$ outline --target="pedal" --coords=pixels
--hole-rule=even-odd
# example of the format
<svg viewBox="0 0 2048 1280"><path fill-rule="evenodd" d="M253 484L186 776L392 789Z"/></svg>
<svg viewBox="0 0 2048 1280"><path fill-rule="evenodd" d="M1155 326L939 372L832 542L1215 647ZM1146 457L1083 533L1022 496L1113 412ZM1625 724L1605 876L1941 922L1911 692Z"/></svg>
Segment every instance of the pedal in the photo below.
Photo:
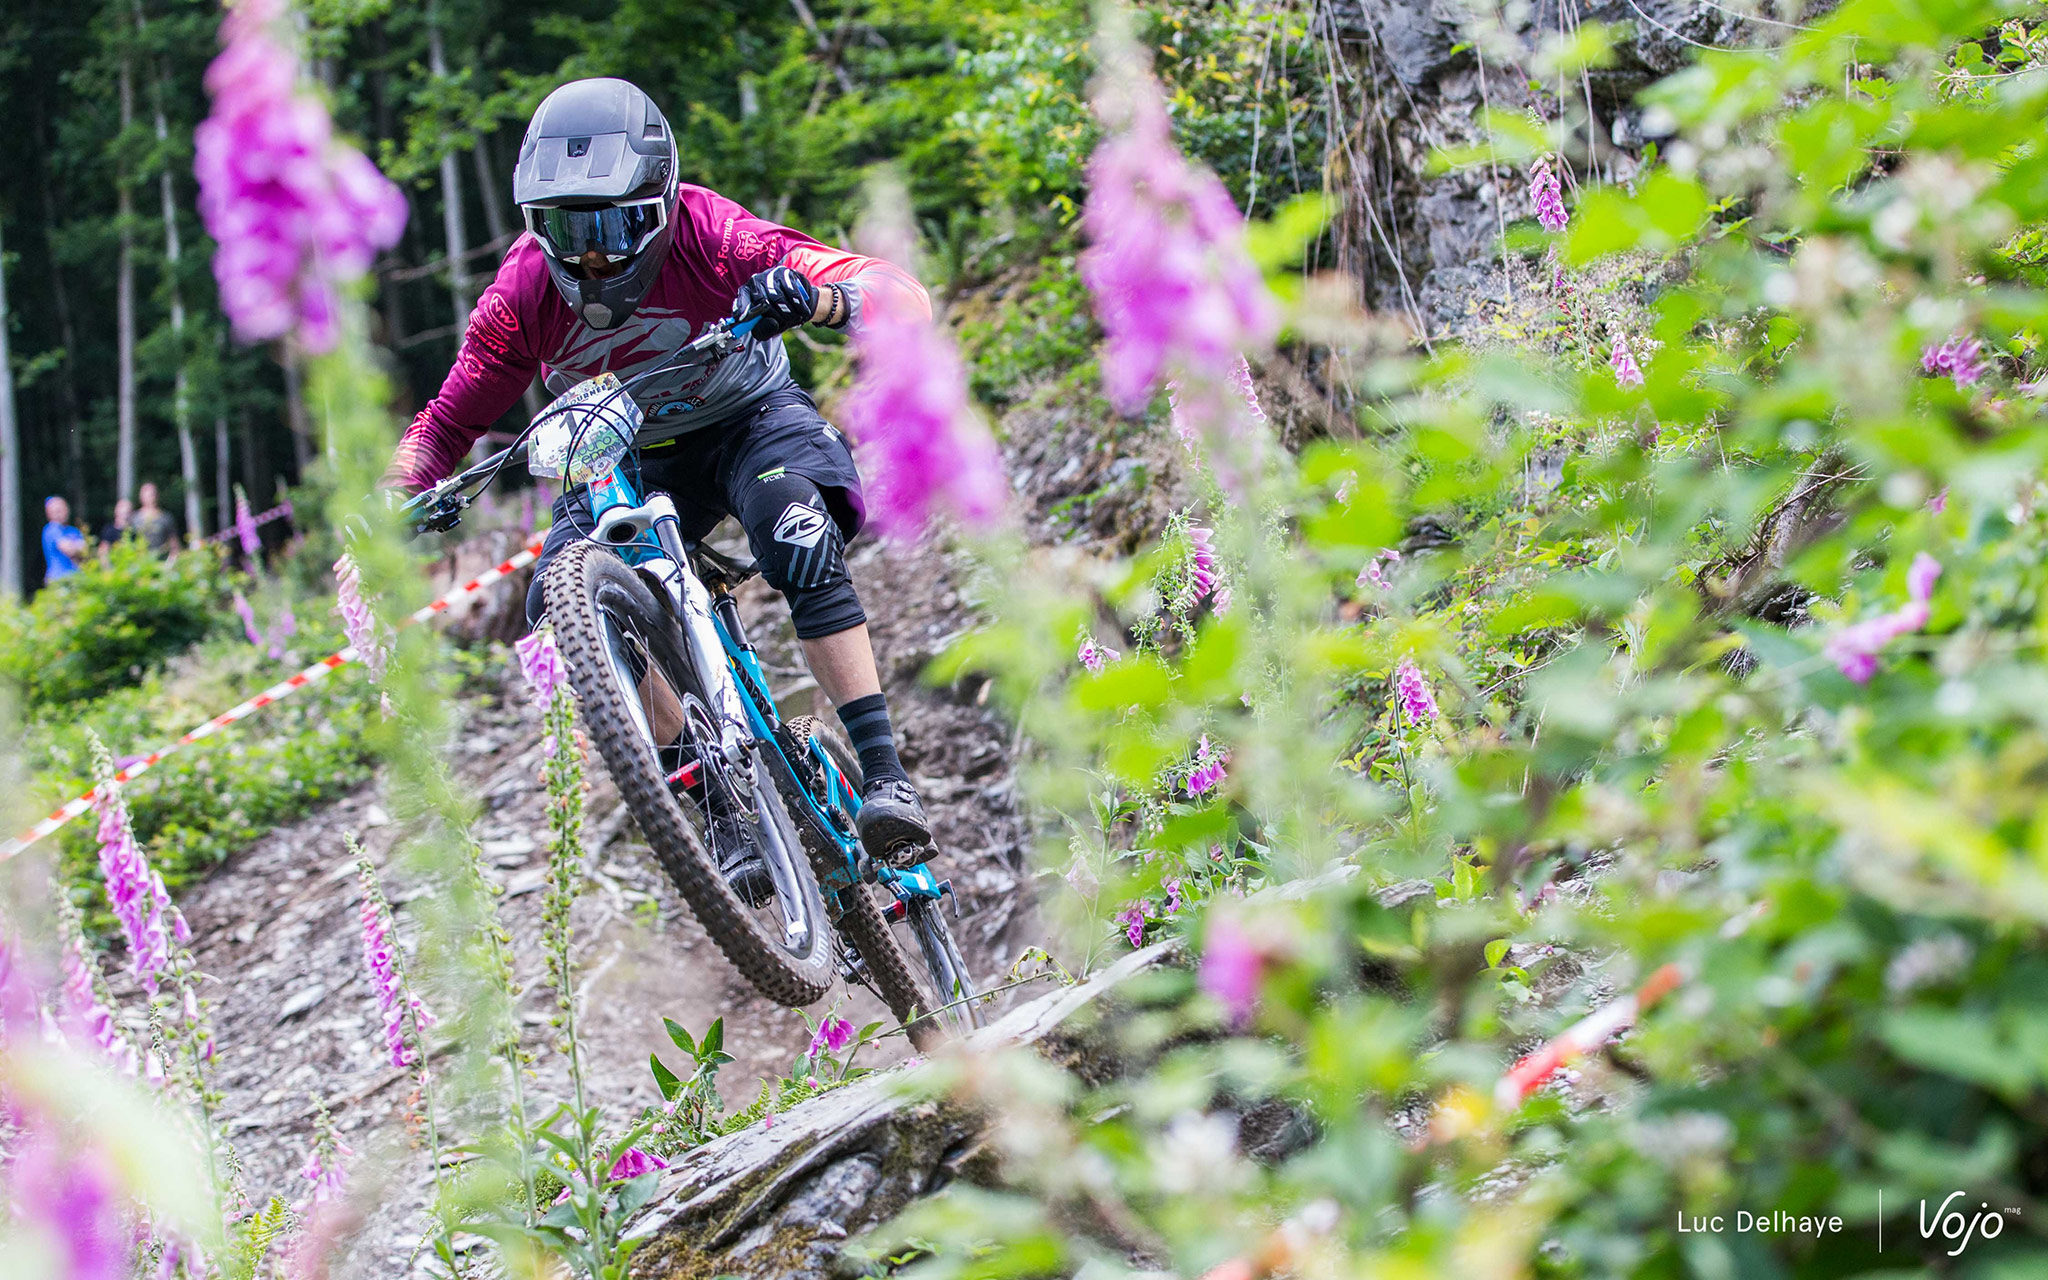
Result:
<svg viewBox="0 0 2048 1280"><path fill-rule="evenodd" d="M906 871L931 861L937 854L935 843L928 841L921 843L905 841L891 847L885 855L884 861L895 870Z"/></svg>

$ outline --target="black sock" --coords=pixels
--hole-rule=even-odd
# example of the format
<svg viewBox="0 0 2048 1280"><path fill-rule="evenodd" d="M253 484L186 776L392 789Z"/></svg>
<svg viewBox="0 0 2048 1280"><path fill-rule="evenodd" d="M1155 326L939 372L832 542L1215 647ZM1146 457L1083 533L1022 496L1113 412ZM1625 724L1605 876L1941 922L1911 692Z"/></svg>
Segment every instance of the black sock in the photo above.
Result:
<svg viewBox="0 0 2048 1280"><path fill-rule="evenodd" d="M862 789L880 778L891 777L908 782L908 778L895 747L891 722L884 694L878 693L847 702L837 711L860 762L863 773Z"/></svg>

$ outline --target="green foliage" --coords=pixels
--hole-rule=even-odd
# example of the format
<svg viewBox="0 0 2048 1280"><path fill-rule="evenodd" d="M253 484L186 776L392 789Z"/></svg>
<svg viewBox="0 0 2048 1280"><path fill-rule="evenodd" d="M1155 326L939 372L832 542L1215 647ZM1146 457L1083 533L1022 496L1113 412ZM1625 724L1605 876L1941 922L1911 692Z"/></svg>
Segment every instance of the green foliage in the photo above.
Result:
<svg viewBox="0 0 2048 1280"><path fill-rule="evenodd" d="M13 683L31 709L90 699L139 680L207 635L216 625L225 599L219 556L211 549L190 550L169 561L152 555L135 539L124 539L109 548L105 562L89 557L72 576L36 594L26 606L0 601L0 676Z"/></svg>

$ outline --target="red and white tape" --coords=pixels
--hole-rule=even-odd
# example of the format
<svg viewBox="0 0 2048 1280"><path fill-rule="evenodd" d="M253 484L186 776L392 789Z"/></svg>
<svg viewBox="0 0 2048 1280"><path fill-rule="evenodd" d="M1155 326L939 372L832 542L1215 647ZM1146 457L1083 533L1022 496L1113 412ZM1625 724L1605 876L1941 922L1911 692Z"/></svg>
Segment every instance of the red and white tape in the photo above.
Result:
<svg viewBox="0 0 2048 1280"><path fill-rule="evenodd" d="M1616 1033L1633 1024L1639 1015L1686 980L1685 970L1677 963L1667 963L1652 973L1638 989L1610 1001L1510 1067L1496 1085L1494 1102L1501 1111L1509 1111L1520 1105L1562 1066L1600 1048Z"/></svg>
<svg viewBox="0 0 2048 1280"><path fill-rule="evenodd" d="M217 733L236 722L310 684L358 657L355 647L349 646L324 658L187 732L179 739L124 766L113 776L116 783L127 783L182 748ZM401 627L421 622L448 610L455 601L482 590L535 560L543 542L537 536L517 553L419 609L401 623ZM22 834L0 844L0 862L12 857L90 808L97 792L97 786L59 808Z"/></svg>

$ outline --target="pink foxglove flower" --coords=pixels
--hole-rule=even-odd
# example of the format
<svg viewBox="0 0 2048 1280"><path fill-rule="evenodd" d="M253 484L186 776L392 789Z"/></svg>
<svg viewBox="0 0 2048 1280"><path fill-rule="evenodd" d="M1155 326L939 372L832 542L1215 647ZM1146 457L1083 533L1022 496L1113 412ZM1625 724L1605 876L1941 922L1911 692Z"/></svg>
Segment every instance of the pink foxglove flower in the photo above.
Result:
<svg viewBox="0 0 2048 1280"><path fill-rule="evenodd" d="M1617 333L1614 338L1610 361L1610 366L1619 384L1624 387L1642 386L1645 380L1625 336Z"/></svg>
<svg viewBox="0 0 2048 1280"><path fill-rule="evenodd" d="M388 910L365 862L359 869L366 891L360 910L365 965L384 1020L387 1046L393 1067L408 1067L420 1061L420 1048L411 1042L411 1035L435 1024L422 1002L408 991L398 971L399 957ZM408 1014L413 1026L408 1029Z"/></svg>
<svg viewBox="0 0 2048 1280"><path fill-rule="evenodd" d="M1206 527L1192 525L1187 528L1188 556L1184 566L1185 583L1176 605L1182 611L1192 610L1216 590L1219 579L1219 561L1214 547L1212 530Z"/></svg>
<svg viewBox="0 0 2048 1280"><path fill-rule="evenodd" d="M264 637L257 627L253 607L242 593L238 590L233 593L233 606L244 627L246 637L253 647L263 647Z"/></svg>
<svg viewBox="0 0 2048 1280"><path fill-rule="evenodd" d="M239 0L228 8L221 27L222 52L205 73L213 111L194 136L201 217L218 246L213 265L224 308L242 342L264 341L295 333L309 351L328 351L338 336L339 287L364 274L378 252L396 243L408 214L403 196L360 151L336 139L327 109L318 96L301 84L286 0Z"/></svg>
<svg viewBox="0 0 2048 1280"><path fill-rule="evenodd" d="M362 592L360 568L350 553L345 552L334 566L337 585L337 609L341 616L345 633L373 681L382 681L389 656L385 631Z"/></svg>
<svg viewBox="0 0 2048 1280"><path fill-rule="evenodd" d="M286 600L283 604L281 612L274 623L269 636L268 656L273 660L280 660L285 656L287 641L296 634L296 619L290 601Z"/></svg>
<svg viewBox="0 0 2048 1280"><path fill-rule="evenodd" d="M1974 337L1953 336L1937 346L1928 346L1923 350L1922 367L1927 374L1947 374L1958 389L1964 389L1978 382L1989 369L1989 365L1982 357L1982 343Z"/></svg>
<svg viewBox="0 0 2048 1280"><path fill-rule="evenodd" d="M244 558L245 567L253 572L261 566L261 542L258 527L253 517L245 493L236 485L235 494L235 530Z"/></svg>
<svg viewBox="0 0 2048 1280"><path fill-rule="evenodd" d="M668 1169L667 1164L659 1158L637 1148L629 1148L619 1156L609 1172L611 1181L626 1181L649 1172Z"/></svg>
<svg viewBox="0 0 2048 1280"><path fill-rule="evenodd" d="M847 421L874 461L873 518L883 532L914 538L936 516L949 515L969 526L987 529L999 520L1009 493L996 443L970 402L964 365L950 336L931 320L924 305L899 292L876 290L862 297L860 320L852 338L859 366L844 407ZM864 252L887 261L906 265L913 259L913 239L901 190L880 192L861 236Z"/></svg>
<svg viewBox="0 0 2048 1280"><path fill-rule="evenodd" d="M1907 570L1908 601L1898 609L1853 623L1830 634L1823 643L1823 653L1848 678L1858 684L1867 683L1876 672L1878 654L1895 639L1924 628L1931 615L1930 602L1933 589L1943 567L1932 556L1922 552L1917 555Z"/></svg>
<svg viewBox="0 0 2048 1280"><path fill-rule="evenodd" d="M1123 927L1129 945L1135 948L1141 945L1146 924L1146 915L1142 904L1130 903L1113 915L1112 920Z"/></svg>
<svg viewBox="0 0 2048 1280"><path fill-rule="evenodd" d="M1539 223L1547 231L1553 233L1562 231L1567 224L1568 217L1563 201L1561 184L1548 156L1538 159L1532 167L1530 175L1530 191Z"/></svg>
<svg viewBox="0 0 2048 1280"><path fill-rule="evenodd" d="M544 710L552 703L556 690L567 683L568 675L551 628L543 628L530 633L515 643L515 650L524 676L533 690L538 703Z"/></svg>
<svg viewBox="0 0 2048 1280"><path fill-rule="evenodd" d="M1401 714L1411 724L1422 725L1434 721L1438 714L1438 706L1433 693L1416 664L1411 659L1403 658L1397 665L1394 679L1395 693Z"/></svg>
<svg viewBox="0 0 2048 1280"><path fill-rule="evenodd" d="M1169 917L1177 915L1183 905L1181 879L1174 877L1168 877L1161 882L1166 895L1164 907L1165 913Z"/></svg>
<svg viewBox="0 0 2048 1280"><path fill-rule="evenodd" d="M1092 636L1084 634L1077 652L1077 660L1088 672L1099 672L1103 670L1107 662L1116 660L1120 655L1118 651L1099 645Z"/></svg>
<svg viewBox="0 0 2048 1280"><path fill-rule="evenodd" d="M0 1200L9 1206L18 1235L50 1265L50 1273L71 1280L128 1280L138 1235L133 1228L116 1166L100 1148L61 1132L40 1108L10 1108L18 1130L12 1137Z"/></svg>
<svg viewBox="0 0 2048 1280"><path fill-rule="evenodd" d="M1948 487L1943 487L1940 491L1927 500L1926 509L1929 513L1936 515L1942 514L1946 511L1949 491Z"/></svg>
<svg viewBox="0 0 2048 1280"><path fill-rule="evenodd" d="M1223 1005L1232 1027L1241 1028L1249 1022L1256 1006L1266 956L1229 915L1212 915L1197 976L1198 987Z"/></svg>
<svg viewBox="0 0 2048 1280"><path fill-rule="evenodd" d="M835 1015L827 1015L819 1024L807 1050L807 1056L815 1058L821 1050L836 1053L842 1052L853 1039L854 1029L850 1022Z"/></svg>
<svg viewBox="0 0 2048 1280"><path fill-rule="evenodd" d="M109 906L121 926L129 949L128 962L132 972L152 996L157 993L159 976L170 970L172 940L182 943L190 939L189 928L170 898L159 872L152 868L135 837L121 790L107 761L100 774L93 798L99 817L100 865Z"/></svg>
<svg viewBox="0 0 2048 1280"><path fill-rule="evenodd" d="M89 1040L116 1069L132 1077L139 1071L139 1060L133 1045L123 1033L113 1013L101 999L93 963L86 953L84 939L74 933L67 941L63 958L64 976L62 996L66 1022L84 1039Z"/></svg>
<svg viewBox="0 0 2048 1280"><path fill-rule="evenodd" d="M1215 790L1226 778L1225 757L1215 752L1207 736L1203 734L1199 741L1194 766L1185 783L1186 792L1191 797L1199 797Z"/></svg>
<svg viewBox="0 0 2048 1280"><path fill-rule="evenodd" d="M1386 548L1375 554L1357 575L1356 584L1361 590L1369 586L1383 592L1391 590L1391 584L1384 572L1385 567L1399 562L1403 557L1398 549Z"/></svg>
<svg viewBox="0 0 2048 1280"><path fill-rule="evenodd" d="M1229 402L1249 384L1248 369L1238 378L1244 351L1268 342L1277 328L1277 309L1246 247L1241 214L1217 175L1187 160L1175 146L1165 100L1139 46L1126 35L1106 34L1102 41L1103 63L1092 102L1107 131L1088 165L1089 190L1082 221L1090 244L1079 266L1105 331L1102 365L1105 392L1121 413L1138 413L1161 382L1176 383L1176 420L1185 436L1223 432L1247 412Z"/></svg>

